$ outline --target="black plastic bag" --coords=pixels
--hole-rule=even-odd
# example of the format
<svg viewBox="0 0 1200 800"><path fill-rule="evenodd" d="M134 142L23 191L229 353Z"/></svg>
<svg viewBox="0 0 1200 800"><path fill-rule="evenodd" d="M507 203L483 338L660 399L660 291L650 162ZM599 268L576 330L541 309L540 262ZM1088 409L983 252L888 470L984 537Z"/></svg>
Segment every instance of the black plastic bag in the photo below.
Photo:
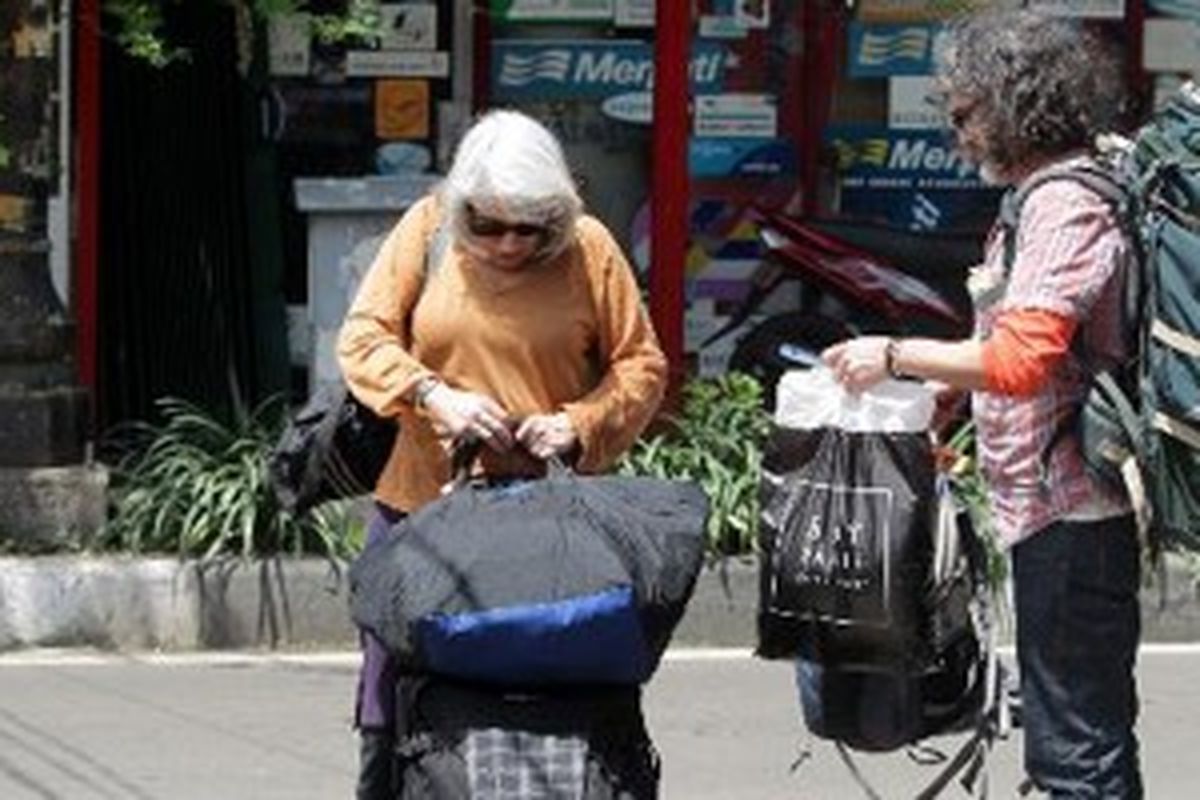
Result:
<svg viewBox="0 0 1200 800"><path fill-rule="evenodd" d="M300 514L325 501L362 495L372 491L390 456L398 430L397 420L381 418L354 398L343 384L325 384L290 421L268 458L268 481L280 504L294 514Z"/></svg>
<svg viewBox="0 0 1200 800"><path fill-rule="evenodd" d="M877 433L822 427L810 430L778 428L769 439L764 455L760 541L761 569L758 654L770 658L800 657L828 666L873 670L919 670L931 657L925 597L931 582L935 487L935 467L929 438L925 432Z"/></svg>

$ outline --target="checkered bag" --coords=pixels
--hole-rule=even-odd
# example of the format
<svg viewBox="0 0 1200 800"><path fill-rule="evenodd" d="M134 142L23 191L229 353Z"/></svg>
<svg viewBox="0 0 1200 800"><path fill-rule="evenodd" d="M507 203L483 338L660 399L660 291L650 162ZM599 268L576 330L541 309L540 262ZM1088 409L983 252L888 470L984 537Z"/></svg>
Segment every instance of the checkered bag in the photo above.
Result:
<svg viewBox="0 0 1200 800"><path fill-rule="evenodd" d="M401 678L398 751L401 800L655 800L660 767L641 715L639 689L629 687L556 689L547 693L505 692L489 687L450 682L437 678Z"/></svg>
<svg viewBox="0 0 1200 800"><path fill-rule="evenodd" d="M473 800L522 800L543 799L582 800L584 794L588 745L586 738L579 735L538 734L526 731L486 728L467 732L464 746L470 795Z"/></svg>

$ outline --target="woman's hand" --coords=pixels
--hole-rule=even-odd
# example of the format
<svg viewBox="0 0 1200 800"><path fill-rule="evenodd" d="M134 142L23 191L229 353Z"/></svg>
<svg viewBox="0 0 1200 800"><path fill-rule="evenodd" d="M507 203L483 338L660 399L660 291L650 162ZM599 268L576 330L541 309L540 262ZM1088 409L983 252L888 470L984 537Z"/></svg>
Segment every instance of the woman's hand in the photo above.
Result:
<svg viewBox="0 0 1200 800"><path fill-rule="evenodd" d="M865 390L888 377L887 364L887 349L890 338L881 336L867 336L851 339L829 347L821 355L822 360L832 371L837 380L849 390L856 392Z"/></svg>
<svg viewBox="0 0 1200 800"><path fill-rule="evenodd" d="M530 453L539 458L547 459L553 456L561 456L571 451L579 442L578 436L567 413L561 413L542 415L532 415L526 418L517 429L516 438Z"/></svg>
<svg viewBox="0 0 1200 800"><path fill-rule="evenodd" d="M508 414L496 401L482 394L454 389L440 382L424 396L424 405L438 426L453 440L472 438L480 439L494 450L501 452L511 449L515 441L511 429L512 421Z"/></svg>

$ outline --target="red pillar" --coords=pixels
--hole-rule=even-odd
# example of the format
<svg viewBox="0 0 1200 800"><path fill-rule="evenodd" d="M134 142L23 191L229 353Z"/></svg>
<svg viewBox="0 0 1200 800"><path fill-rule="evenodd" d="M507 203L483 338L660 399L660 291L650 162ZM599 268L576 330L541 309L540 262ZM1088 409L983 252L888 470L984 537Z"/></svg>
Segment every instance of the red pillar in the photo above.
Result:
<svg viewBox="0 0 1200 800"><path fill-rule="evenodd" d="M684 376L683 339L683 321L684 301L683 282L688 233L688 110L691 25L691 2L657 2L656 9L652 150L650 311L659 339L670 365L670 400L674 399Z"/></svg>
<svg viewBox="0 0 1200 800"><path fill-rule="evenodd" d="M491 86L491 57L492 29L490 0L475 0L473 7L472 24L473 73L472 78L472 111L477 114L489 107Z"/></svg>
<svg viewBox="0 0 1200 800"><path fill-rule="evenodd" d="M94 403L98 402L97 385L99 219L101 91L100 79L100 0L79 0L76 7L75 86L74 96L76 237L73 309L77 327L76 353L80 383L89 389Z"/></svg>

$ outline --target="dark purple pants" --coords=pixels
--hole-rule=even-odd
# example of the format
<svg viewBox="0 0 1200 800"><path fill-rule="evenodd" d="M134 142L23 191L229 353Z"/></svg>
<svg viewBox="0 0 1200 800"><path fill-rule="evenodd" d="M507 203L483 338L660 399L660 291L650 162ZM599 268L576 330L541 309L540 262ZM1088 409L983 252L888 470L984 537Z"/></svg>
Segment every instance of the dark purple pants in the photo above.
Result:
<svg viewBox="0 0 1200 800"><path fill-rule="evenodd" d="M360 645L363 656L357 691L355 720L357 728L390 731L394 729L396 708L395 697L396 665L381 642L369 632L360 630ZM366 544L368 548L389 536L392 528L405 514L376 501L374 512L368 526Z"/></svg>

